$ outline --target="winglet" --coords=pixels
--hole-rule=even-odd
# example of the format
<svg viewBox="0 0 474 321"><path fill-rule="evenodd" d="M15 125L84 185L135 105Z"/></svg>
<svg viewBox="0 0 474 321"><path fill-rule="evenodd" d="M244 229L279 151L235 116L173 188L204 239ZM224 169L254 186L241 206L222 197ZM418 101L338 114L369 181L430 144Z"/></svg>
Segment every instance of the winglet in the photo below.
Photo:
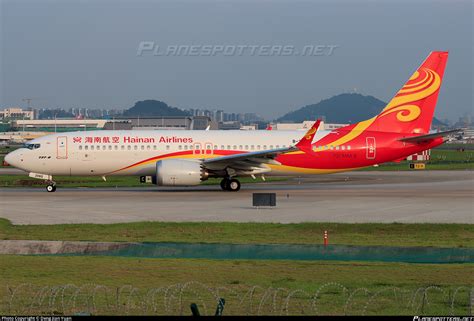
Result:
<svg viewBox="0 0 474 321"><path fill-rule="evenodd" d="M302 149L309 149L311 148L311 144L318 129L320 125L321 121L319 118L313 125L300 140L296 145L297 148Z"/></svg>

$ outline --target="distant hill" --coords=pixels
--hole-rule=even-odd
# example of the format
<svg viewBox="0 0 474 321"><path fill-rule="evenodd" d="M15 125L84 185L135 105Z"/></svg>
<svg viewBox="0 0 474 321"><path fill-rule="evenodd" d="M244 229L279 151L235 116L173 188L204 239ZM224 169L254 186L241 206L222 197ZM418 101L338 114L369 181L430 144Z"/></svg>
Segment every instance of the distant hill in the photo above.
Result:
<svg viewBox="0 0 474 321"><path fill-rule="evenodd" d="M328 99L322 100L316 104L308 105L294 111L288 113L278 119L279 122L301 122L305 120L313 120L319 118L324 118L327 123L354 123L369 119L380 113L387 103L372 96L366 96L355 93L344 93L332 97ZM434 118L433 125L437 126L444 125L438 119Z"/></svg>
<svg viewBox="0 0 474 321"><path fill-rule="evenodd" d="M169 106L165 103L161 101L153 100L145 100L143 101L136 102L134 106L128 109L123 112L123 116L130 117L143 117L166 116L188 116L189 113L180 109L173 107Z"/></svg>

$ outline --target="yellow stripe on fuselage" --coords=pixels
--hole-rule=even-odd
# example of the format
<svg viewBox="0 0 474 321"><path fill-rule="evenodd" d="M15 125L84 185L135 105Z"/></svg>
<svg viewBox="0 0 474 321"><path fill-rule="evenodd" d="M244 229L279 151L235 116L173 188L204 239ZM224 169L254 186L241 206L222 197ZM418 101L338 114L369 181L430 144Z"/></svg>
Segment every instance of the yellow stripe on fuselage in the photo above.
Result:
<svg viewBox="0 0 474 321"><path fill-rule="evenodd" d="M309 168L299 167L284 165L274 165L268 164L266 165L272 169L272 171L279 172L289 172L307 174L327 174L341 172L354 170L359 168L351 168L329 169L325 169Z"/></svg>

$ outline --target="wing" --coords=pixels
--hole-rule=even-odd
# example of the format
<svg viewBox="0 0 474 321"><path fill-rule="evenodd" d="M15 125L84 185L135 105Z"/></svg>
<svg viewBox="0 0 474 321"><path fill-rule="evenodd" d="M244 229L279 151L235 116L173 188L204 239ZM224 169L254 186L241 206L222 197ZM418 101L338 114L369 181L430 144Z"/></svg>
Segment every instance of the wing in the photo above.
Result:
<svg viewBox="0 0 474 321"><path fill-rule="evenodd" d="M277 165L281 164L274 159L281 154L299 150L295 147L291 146L287 148L283 148L237 154L207 159L203 160L202 165L207 169L216 173L223 172L228 175L235 176L233 175L244 176L262 174L272 171L268 165L268 164Z"/></svg>
<svg viewBox="0 0 474 321"><path fill-rule="evenodd" d="M283 148L252 152L248 152L226 156L207 159L203 160L203 166L208 170L216 172L225 171L227 175L249 175L262 174L271 171L271 170L268 164L275 165L281 165L275 159L277 156L285 153L303 150L302 148L311 143L318 128L320 123L319 119L307 132L296 146L291 146Z"/></svg>

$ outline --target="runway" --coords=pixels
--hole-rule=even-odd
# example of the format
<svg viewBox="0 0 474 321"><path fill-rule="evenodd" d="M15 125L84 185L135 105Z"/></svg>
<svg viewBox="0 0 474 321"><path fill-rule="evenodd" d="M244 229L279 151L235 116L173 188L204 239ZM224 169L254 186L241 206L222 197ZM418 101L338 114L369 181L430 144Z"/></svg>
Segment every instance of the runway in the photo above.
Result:
<svg viewBox="0 0 474 321"><path fill-rule="evenodd" d="M394 222L415 223L474 223L474 171L402 171L398 172L355 172L299 178L284 182L243 185L241 192L222 192L218 186L203 186L184 188L147 187L143 188L58 188L56 193L47 193L44 189L28 188L0 188L0 217L7 218L15 224L105 223L148 221L193 222L204 221L297 223L304 222L343 222L348 223L377 222L390 223ZM252 192L275 192L277 196L277 208L256 209L251 206Z"/></svg>

